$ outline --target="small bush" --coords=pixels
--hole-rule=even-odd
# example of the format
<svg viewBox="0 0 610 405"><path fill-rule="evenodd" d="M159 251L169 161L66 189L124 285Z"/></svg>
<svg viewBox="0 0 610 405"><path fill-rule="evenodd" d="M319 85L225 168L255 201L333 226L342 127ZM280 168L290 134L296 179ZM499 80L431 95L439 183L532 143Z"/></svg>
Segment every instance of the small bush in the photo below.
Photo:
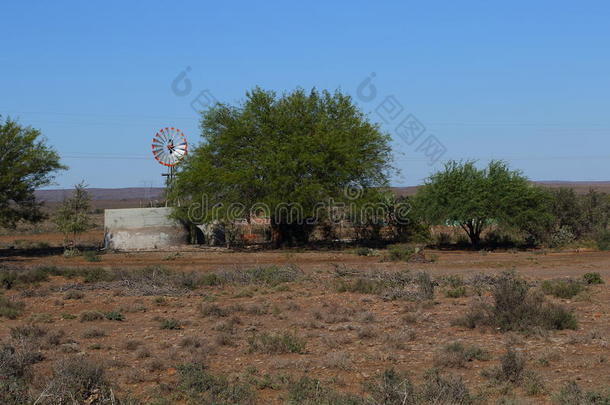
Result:
<svg viewBox="0 0 610 405"><path fill-rule="evenodd" d="M385 289L385 285L382 281L378 280L372 280L363 278L359 278L351 282L346 281L342 280L339 281L336 288L338 292L348 292L364 294L379 294Z"/></svg>
<svg viewBox="0 0 610 405"><path fill-rule="evenodd" d="M373 380L365 383L365 389L371 396L375 404L417 404L417 396L413 385L407 376L392 369L386 369L383 373Z"/></svg>
<svg viewBox="0 0 610 405"><path fill-rule="evenodd" d="M68 290L64 296L65 301L66 300L78 300L83 298L84 297L84 293L82 291L76 290Z"/></svg>
<svg viewBox="0 0 610 405"><path fill-rule="evenodd" d="M477 302L468 309L465 315L455 320L453 324L474 328L480 325L492 326L504 331L530 331L536 328L551 329L577 329L577 320L573 313L567 310L562 306L545 301L545 297L539 292L531 290L526 281L518 277L512 272L504 272L492 281L491 290L493 302L489 304L482 302Z"/></svg>
<svg viewBox="0 0 610 405"><path fill-rule="evenodd" d="M37 325L29 324L10 328L10 335L12 339L19 340L25 340L38 339L44 337L47 333L46 329Z"/></svg>
<svg viewBox="0 0 610 405"><path fill-rule="evenodd" d="M458 286L460 287L450 288L445 290L444 292L446 297L449 298L456 298L465 297L467 294L467 290L465 286Z"/></svg>
<svg viewBox="0 0 610 405"><path fill-rule="evenodd" d="M445 346L441 352L436 355L434 362L436 367L454 367L461 368L466 367L466 364L474 360L488 360L488 353L480 347L473 345L465 345L460 342L455 342Z"/></svg>
<svg viewBox="0 0 610 405"><path fill-rule="evenodd" d="M594 391L584 392L581 388L575 381L570 381L563 386L560 391L553 396L552 401L554 405L605 405L610 404L610 393L602 394Z"/></svg>
<svg viewBox="0 0 610 405"><path fill-rule="evenodd" d="M25 304L7 298L0 294L0 317L4 317L10 319L15 319L21 314L25 307Z"/></svg>
<svg viewBox="0 0 610 405"><path fill-rule="evenodd" d="M372 254L372 249L365 247L360 247L356 249L356 254L359 256L371 256Z"/></svg>
<svg viewBox="0 0 610 405"><path fill-rule="evenodd" d="M338 393L331 389L323 386L320 381L303 375L298 381L290 383L288 387L288 398L287 405L363 405L367 403L361 399L351 395ZM385 404L392 404L389 402L378 402ZM412 405L405 401L404 405Z"/></svg>
<svg viewBox="0 0 610 405"><path fill-rule="evenodd" d="M48 281L49 276L54 268L48 267L24 268L9 268L4 266L0 266L0 285L6 289L10 289L16 286L21 285L37 284L41 282Z"/></svg>
<svg viewBox="0 0 610 405"><path fill-rule="evenodd" d="M94 327L93 327L86 329L83 333L83 338L87 338L88 339L93 338L97 338L106 336L106 334L104 330L100 328Z"/></svg>
<svg viewBox="0 0 610 405"><path fill-rule="evenodd" d="M84 311L80 314L79 318L81 322L87 322L105 319L105 315L102 313L98 311Z"/></svg>
<svg viewBox="0 0 610 405"><path fill-rule="evenodd" d="M419 297L422 299L430 300L434 298L434 292L435 284L432 280L429 274L425 272L419 272L416 276L415 281L418 286Z"/></svg>
<svg viewBox="0 0 610 405"><path fill-rule="evenodd" d="M225 317L229 314L227 310L222 308L216 304L203 304L201 307L201 314L204 316Z"/></svg>
<svg viewBox="0 0 610 405"><path fill-rule="evenodd" d="M513 349L509 347L506 352L501 358L501 362L498 375L497 376L499 380L515 383L520 381L523 375L523 372L525 368L525 359Z"/></svg>
<svg viewBox="0 0 610 405"><path fill-rule="evenodd" d="M185 393L189 400L194 403L211 404L236 405L253 405L255 402L255 395L247 385L238 383L230 383L225 376L214 376L206 370L202 364L198 363L188 363L178 367L179 379L179 389Z"/></svg>
<svg viewBox="0 0 610 405"><path fill-rule="evenodd" d="M590 285L603 284L604 282L602 278L601 277L600 273L596 272L592 272L588 273L583 274L583 280L586 284Z"/></svg>
<svg viewBox="0 0 610 405"><path fill-rule="evenodd" d="M28 383L31 378L31 365L43 360L42 354L36 351L30 350L26 348L18 348L4 344L0 346L0 400L3 405L20 405L25 403L29 403Z"/></svg>
<svg viewBox="0 0 610 405"><path fill-rule="evenodd" d="M552 248L561 248L573 242L576 238L574 234L569 226L563 226L551 234L549 246Z"/></svg>
<svg viewBox="0 0 610 405"><path fill-rule="evenodd" d="M123 314L121 312L117 311L111 311L105 313L105 318L108 320L119 321L123 321L125 318Z"/></svg>
<svg viewBox="0 0 610 405"><path fill-rule="evenodd" d="M174 330L178 330L181 329L181 322L176 319L172 318L170 319L161 319L160 322L160 329Z"/></svg>
<svg viewBox="0 0 610 405"><path fill-rule="evenodd" d="M436 404L468 405L473 403L474 400L460 377L451 376L443 377L437 369L432 369L425 374L424 379L424 384L422 392L422 397L427 403Z"/></svg>
<svg viewBox="0 0 610 405"><path fill-rule="evenodd" d="M434 239L435 241L435 245L439 247L449 246L452 242L452 236L450 233L444 232L438 232L440 233L436 234Z"/></svg>
<svg viewBox="0 0 610 405"><path fill-rule="evenodd" d="M35 314L31 314L28 318L27 321L34 324L35 323L53 323L53 319L51 315L47 313L33 313Z"/></svg>
<svg viewBox="0 0 610 405"><path fill-rule="evenodd" d="M259 352L269 354L296 353L301 354L305 352L305 341L302 339L290 333L284 332L285 333L272 334L264 333L253 336L248 340L250 352Z"/></svg>
<svg viewBox="0 0 610 405"><path fill-rule="evenodd" d="M393 261L409 261L413 256L416 252L414 248L406 245L395 244L397 245L389 245L387 249L387 256L388 260Z"/></svg>
<svg viewBox="0 0 610 405"><path fill-rule="evenodd" d="M569 299L582 292L584 288L583 285L573 280L567 279L561 279L557 280L547 280L543 281L541 287L544 293L560 298Z"/></svg>
<svg viewBox="0 0 610 405"><path fill-rule="evenodd" d="M543 393L545 388L543 380L540 375L530 370L526 370L523 374L523 380L521 384L527 395L539 395Z"/></svg>
<svg viewBox="0 0 610 405"><path fill-rule="evenodd" d="M40 398L43 398L43 404L57 404L88 403L92 398L96 398L96 403L109 403L114 402L112 393L110 389L110 385L105 376L104 368L97 362L91 361L85 358L79 357L77 358L71 358L58 362L55 366L54 374L45 391L46 396Z"/></svg>
<svg viewBox="0 0 610 405"><path fill-rule="evenodd" d="M132 351L138 349L142 344L142 342L138 340L133 340L133 339L125 342L124 347L127 351L128 350Z"/></svg>
<svg viewBox="0 0 610 405"><path fill-rule="evenodd" d="M101 257L97 254L97 252L89 250L85 250L87 251L83 251L82 255L84 260L88 262L99 262L101 261Z"/></svg>

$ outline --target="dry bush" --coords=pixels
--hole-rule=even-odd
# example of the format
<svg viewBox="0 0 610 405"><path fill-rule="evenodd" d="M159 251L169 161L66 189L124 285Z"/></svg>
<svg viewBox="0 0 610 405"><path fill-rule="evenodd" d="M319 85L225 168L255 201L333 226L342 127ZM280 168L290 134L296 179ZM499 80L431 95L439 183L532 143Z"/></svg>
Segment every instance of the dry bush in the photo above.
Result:
<svg viewBox="0 0 610 405"><path fill-rule="evenodd" d="M102 337L106 336L106 332L102 329L97 327L92 327L87 329L83 332L82 337L85 338L89 339Z"/></svg>
<svg viewBox="0 0 610 405"><path fill-rule="evenodd" d="M518 331L529 332L538 328L550 330L577 329L577 320L573 313L561 306L547 301L539 291L531 290L526 281L518 277L512 272L504 272L493 280L491 290L493 302L489 303L475 301L467 311L465 315L455 320L454 324L470 328L474 328L480 325L496 327L503 331Z"/></svg>
<svg viewBox="0 0 610 405"><path fill-rule="evenodd" d="M178 367L179 379L179 389L191 403L212 404L235 405L251 405L255 404L255 396L249 386L239 383L230 383L227 378L223 376L214 375L207 371L203 365L199 363L188 363Z"/></svg>
<svg viewBox="0 0 610 405"><path fill-rule="evenodd" d="M552 295L559 298L569 299L575 296L580 293L585 289L583 285L578 281L570 279L556 279L554 280L546 280L542 282L541 287L542 291L546 294Z"/></svg>
<svg viewBox="0 0 610 405"><path fill-rule="evenodd" d="M478 346L472 345L466 345L460 342L454 342L447 345L435 356L434 361L435 366L440 367L448 367L461 368L466 367L467 363L476 360L487 360L489 356L487 352Z"/></svg>
<svg viewBox="0 0 610 405"><path fill-rule="evenodd" d="M455 376L442 376L438 370L434 369L427 372L424 378L424 385L422 391L422 399L428 403L432 404L461 405L466 405L474 403L474 399L470 394L468 389L460 378Z"/></svg>
<svg viewBox="0 0 610 405"><path fill-rule="evenodd" d="M9 319L16 319L22 312L25 307L25 304L7 298L0 294L0 317L5 317Z"/></svg>
<svg viewBox="0 0 610 405"><path fill-rule="evenodd" d="M80 322L88 322L105 319L105 315L101 312L97 311L83 311L79 316Z"/></svg>
<svg viewBox="0 0 610 405"><path fill-rule="evenodd" d="M259 352L269 354L296 353L303 354L304 353L306 344L304 340L288 332L284 332L282 333L272 334L264 333L252 336L248 341L250 352Z"/></svg>
<svg viewBox="0 0 610 405"><path fill-rule="evenodd" d="M62 360L56 363L53 376L40 396L37 403L41 404L66 405L77 403L100 404L107 404L118 403L111 391L110 385L106 378L104 368L97 362L79 356Z"/></svg>

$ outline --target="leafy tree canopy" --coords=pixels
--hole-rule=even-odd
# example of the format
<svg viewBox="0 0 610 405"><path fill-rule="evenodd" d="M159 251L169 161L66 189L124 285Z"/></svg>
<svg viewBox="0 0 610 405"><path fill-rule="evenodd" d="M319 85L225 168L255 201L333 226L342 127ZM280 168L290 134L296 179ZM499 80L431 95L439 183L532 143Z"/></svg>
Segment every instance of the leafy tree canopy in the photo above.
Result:
<svg viewBox="0 0 610 405"><path fill-rule="evenodd" d="M378 126L369 122L353 103L349 96L338 92L297 90L279 96L274 92L256 88L246 94L246 100L236 106L220 104L202 114L201 127L203 142L188 157L182 165L169 196L184 201L200 201L207 198L210 205L219 204L216 213L226 210L232 204L239 203L248 208L256 206L266 207L271 220L274 239L277 243L304 242L308 237L307 225L295 220L292 208L297 203L305 219L313 216L317 203L332 198L338 201L346 201L345 187L359 187L368 191L375 187L386 186L391 157L389 137L381 132ZM185 216L187 208L181 208L181 215ZM285 210L277 209L287 205L293 204ZM210 219L208 210L203 221Z"/></svg>
<svg viewBox="0 0 610 405"><path fill-rule="evenodd" d="M9 118L0 123L0 226L13 227L21 220L35 222L44 218L40 203L35 200L34 190L51 184L56 171L67 168L60 163L58 153L46 144L39 130L22 126Z"/></svg>
<svg viewBox="0 0 610 405"><path fill-rule="evenodd" d="M416 196L416 204L421 215L432 224L455 224L461 226L474 246L478 245L481 239L481 234L485 229L494 224L517 228L532 236L538 236L540 232L548 227L548 222L552 220L549 208L550 197L548 192L531 184L520 171L510 170L506 163L499 161L492 161L485 169L478 169L473 161L460 162L450 161L445 164L444 169L430 176Z"/></svg>

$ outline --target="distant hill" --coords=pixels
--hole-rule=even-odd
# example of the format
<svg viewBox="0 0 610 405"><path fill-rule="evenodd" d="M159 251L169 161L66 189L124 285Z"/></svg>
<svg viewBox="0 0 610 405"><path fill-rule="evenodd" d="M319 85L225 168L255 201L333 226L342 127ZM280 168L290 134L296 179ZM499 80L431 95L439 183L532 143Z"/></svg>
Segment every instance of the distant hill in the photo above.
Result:
<svg viewBox="0 0 610 405"><path fill-rule="evenodd" d="M591 189L596 189L597 191L610 194L610 181L599 181L595 182L579 181L537 181L532 183L545 187L552 188L558 188L562 187L574 189L578 194L585 194ZM408 187L392 187L398 195L414 195L420 186L412 186Z"/></svg>
<svg viewBox="0 0 610 405"><path fill-rule="evenodd" d="M146 206L153 202L160 200L164 189L159 187L133 187L129 188L91 188L87 189L92 198L94 208L121 208ZM545 187L554 188L565 187L572 188L578 193L583 194L592 188L601 192L610 193L610 181L590 182L550 181L540 181L535 183ZM38 200L46 203L51 207L62 201L66 197L70 196L72 189L51 189L47 190L38 190L35 192ZM420 186L411 186L407 187L393 187L392 189L399 195L414 195Z"/></svg>
<svg viewBox="0 0 610 405"><path fill-rule="evenodd" d="M161 195L164 189L163 188L135 187L130 188L89 188L87 189L93 201L104 200L111 200L158 199ZM73 189L50 189L48 190L37 190L35 193L36 197L39 201L52 202L59 202L71 195Z"/></svg>
<svg viewBox="0 0 610 405"><path fill-rule="evenodd" d="M143 207L151 205L160 200L164 189L163 188L139 187L134 187L130 188L87 188L92 200L92 206L99 209L110 208L126 208ZM50 189L46 190L39 190L35 191L36 198L40 201L44 202L46 206L52 209L72 193L72 189Z"/></svg>

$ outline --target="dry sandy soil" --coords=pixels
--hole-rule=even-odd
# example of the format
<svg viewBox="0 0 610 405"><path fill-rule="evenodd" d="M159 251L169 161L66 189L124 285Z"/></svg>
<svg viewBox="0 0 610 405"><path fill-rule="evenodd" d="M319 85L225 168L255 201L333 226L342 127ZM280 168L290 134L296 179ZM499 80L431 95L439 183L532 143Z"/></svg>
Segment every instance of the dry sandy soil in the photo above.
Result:
<svg viewBox="0 0 610 405"><path fill-rule="evenodd" d="M25 304L24 312L15 319L0 318L0 340L10 342L10 329L36 321L50 335L60 330L65 333L55 345L41 345L44 360L35 366L34 386L42 387L55 362L68 356L85 356L103 363L118 395L133 395L145 403L186 403L176 387L180 375L177 366L189 362L203 362L211 373L249 384L260 404L284 404L289 396L289 382L306 376L320 380L325 387L366 397L362 385L390 367L407 374L416 386L422 386L425 372L438 365L443 375L458 375L480 403L498 403L498 399L517 397L523 403L551 403L553 396L569 381L576 381L583 390L602 391L610 386L610 253L590 251L551 252L547 251L481 252L451 251L425 251L435 262L419 263L387 262L382 256L362 257L348 251L262 251L240 252L202 250L177 252L106 253L99 262L89 262L80 257L67 258L60 254L33 256L3 249L0 255L0 265L22 268L51 265L66 268L140 269L149 266L162 266L172 273L186 272L203 273L235 271L273 265L297 267L298 280L276 284L254 283L231 283L180 290L157 285L146 291L130 284L113 282L87 283L81 278L51 277L49 281L5 290L3 294ZM478 273L493 274L513 268L530 282L563 277L581 278L585 272L599 272L607 284L591 286L572 299L546 298L573 310L579 321L578 329L530 333L503 332L490 328L467 329L451 322L465 313L473 300L489 298L486 291L480 299L468 284L468 297L446 298L443 276L459 275L466 280ZM429 273L438 283L433 300L388 299L376 293L339 292L337 286L342 279L353 280L364 274L404 271ZM508 343L526 359L526 369L537 374L544 388L532 389L525 383L500 383L482 375L499 365ZM305 344L299 353L276 353L258 350L250 341L265 333L289 333ZM489 353L483 360L468 361L457 367L442 364L442 347L455 341L478 346ZM79 317L84 311L119 311L125 319L118 322L106 319L82 322ZM178 329L160 329L163 319L179 320ZM102 329L105 336L85 338L92 327ZM36 240L54 237L35 235Z"/></svg>

